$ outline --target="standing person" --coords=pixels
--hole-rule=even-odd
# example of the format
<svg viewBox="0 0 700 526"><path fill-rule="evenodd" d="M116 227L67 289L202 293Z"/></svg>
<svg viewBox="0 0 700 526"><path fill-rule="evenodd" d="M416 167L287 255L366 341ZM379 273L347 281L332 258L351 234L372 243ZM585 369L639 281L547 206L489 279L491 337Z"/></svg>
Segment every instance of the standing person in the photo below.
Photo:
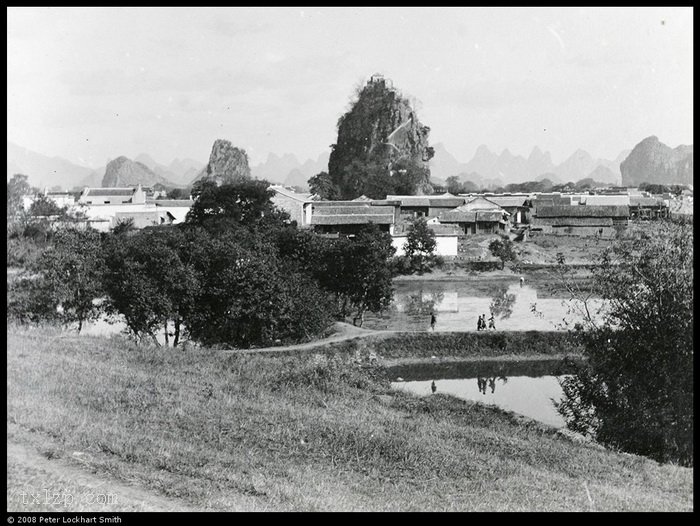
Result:
<svg viewBox="0 0 700 526"><path fill-rule="evenodd" d="M436 320L437 322L434 312L431 312L431 316L430 325L433 332L435 330Z"/></svg>
<svg viewBox="0 0 700 526"><path fill-rule="evenodd" d="M494 330L496 329L495 325L495 321L494 316L492 313L491 316L489 319L489 329L493 329Z"/></svg>
<svg viewBox="0 0 700 526"><path fill-rule="evenodd" d="M478 317L477 326L477 331L481 331L482 329L482 317L480 316Z"/></svg>
<svg viewBox="0 0 700 526"><path fill-rule="evenodd" d="M434 379L431 384L431 390L433 394L436 392L437 388Z"/></svg>
<svg viewBox="0 0 700 526"><path fill-rule="evenodd" d="M487 326L486 323L486 319L485 314L486 313L482 314L482 320L481 324L482 326L482 330L486 330Z"/></svg>
<svg viewBox="0 0 700 526"><path fill-rule="evenodd" d="M522 289L524 282L524 277L521 276L520 279L520 286Z"/></svg>

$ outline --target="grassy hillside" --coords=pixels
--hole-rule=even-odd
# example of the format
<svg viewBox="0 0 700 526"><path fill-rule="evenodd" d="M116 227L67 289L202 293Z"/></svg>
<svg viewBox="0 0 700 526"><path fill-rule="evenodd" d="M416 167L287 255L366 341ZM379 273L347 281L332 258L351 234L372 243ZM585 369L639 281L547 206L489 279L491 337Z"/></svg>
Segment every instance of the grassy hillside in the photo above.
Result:
<svg viewBox="0 0 700 526"><path fill-rule="evenodd" d="M110 487L140 488L164 502L195 510L357 511L487 511L692 510L692 471L571 441L550 429L499 410L437 394L422 399L391 390L383 368L355 362L355 353L340 347L334 352L246 354L136 347L123 339L80 337L50 329L9 328L7 354L8 510L26 509L16 491L23 488L56 488L63 483L42 476L43 470L27 471L16 453L22 446L39 452L44 458L90 472L92 476L120 482ZM128 498L109 509L136 509Z"/></svg>

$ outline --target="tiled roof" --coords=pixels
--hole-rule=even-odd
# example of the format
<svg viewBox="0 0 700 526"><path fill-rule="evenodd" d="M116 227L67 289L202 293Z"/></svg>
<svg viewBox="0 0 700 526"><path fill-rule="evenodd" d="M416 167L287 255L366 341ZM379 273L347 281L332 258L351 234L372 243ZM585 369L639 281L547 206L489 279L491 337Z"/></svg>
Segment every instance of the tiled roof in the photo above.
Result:
<svg viewBox="0 0 700 526"><path fill-rule="evenodd" d="M436 236L458 235L462 233L460 227L454 224L429 223L428 228L432 230ZM394 236L398 236L407 235L410 230L410 224L403 224L399 225L396 225L394 232Z"/></svg>
<svg viewBox="0 0 700 526"><path fill-rule="evenodd" d="M554 217L552 218L544 218L536 220L536 224L543 224L555 226L613 226L613 221L611 217Z"/></svg>
<svg viewBox="0 0 700 526"><path fill-rule="evenodd" d="M155 200L154 203L156 206L167 207L188 207L188 208L192 206L194 202L193 200Z"/></svg>
<svg viewBox="0 0 700 526"><path fill-rule="evenodd" d="M136 188L88 188L85 195L94 196L131 196L136 190Z"/></svg>
<svg viewBox="0 0 700 526"><path fill-rule="evenodd" d="M349 215L377 214L386 215L393 217L395 208L386 206L369 206L355 203L355 206L327 206L319 207L313 206L313 216L320 215L334 215L338 214Z"/></svg>
<svg viewBox="0 0 700 526"><path fill-rule="evenodd" d="M464 223L487 222L498 222L502 220L504 215L503 211L473 210L460 210L460 208L441 214L439 218L442 223Z"/></svg>
<svg viewBox="0 0 700 526"><path fill-rule="evenodd" d="M630 206L638 207L640 206L644 207L648 207L665 206L665 203L661 200L655 198L639 196L630 196Z"/></svg>
<svg viewBox="0 0 700 526"><path fill-rule="evenodd" d="M284 196L289 197L302 202L307 202L312 200L312 193L304 193L303 194L292 191L283 186L277 185L270 185L269 189Z"/></svg>
<svg viewBox="0 0 700 526"><path fill-rule="evenodd" d="M311 225L333 225L356 224L366 224L370 223L381 224L392 224L394 219L393 215L377 214L335 214L331 215L313 215L311 219Z"/></svg>
<svg viewBox="0 0 700 526"><path fill-rule="evenodd" d="M530 200L529 196L524 195L522 196L486 196L487 199L502 207L522 207L526 206L525 202Z"/></svg>
<svg viewBox="0 0 700 526"><path fill-rule="evenodd" d="M538 217L629 217L629 206L606 206L602 205L598 206L584 205L554 206L542 206L540 205L536 207L535 216Z"/></svg>
<svg viewBox="0 0 700 526"><path fill-rule="evenodd" d="M386 199L393 201L400 201L402 207L436 207L455 208L465 203L465 198L452 196L451 193L443 196L406 196L388 195Z"/></svg>

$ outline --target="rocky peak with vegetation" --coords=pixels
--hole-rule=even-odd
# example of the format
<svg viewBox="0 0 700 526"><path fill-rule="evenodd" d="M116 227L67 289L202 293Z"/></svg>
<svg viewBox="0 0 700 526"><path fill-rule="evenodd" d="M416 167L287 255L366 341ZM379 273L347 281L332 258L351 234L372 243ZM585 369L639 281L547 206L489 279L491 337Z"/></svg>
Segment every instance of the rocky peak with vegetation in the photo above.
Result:
<svg viewBox="0 0 700 526"><path fill-rule="evenodd" d="M228 184L241 182L251 179L251 171L247 154L244 149L236 148L229 140L217 139L213 145L208 164L202 169L193 182L203 179L212 179L221 184Z"/></svg>
<svg viewBox="0 0 700 526"><path fill-rule="evenodd" d="M120 156L107 164L102 181L102 187L128 187L140 185L145 186L152 186L159 183L168 186L173 185L168 180L154 172L144 164L140 162L132 160L124 156Z"/></svg>
<svg viewBox="0 0 700 526"><path fill-rule="evenodd" d="M389 80L380 75L375 75L358 91L350 109L339 119L337 143L332 146L328 167L328 174L324 175L337 190L336 198L351 199L363 194L372 197L383 197L388 193L395 193L400 190L405 193L429 193L433 190L429 183L430 172L428 163L435 153L429 145L428 139L430 128L421 123L410 103L392 84Z"/></svg>
<svg viewBox="0 0 700 526"><path fill-rule="evenodd" d="M655 136L651 136L638 143L627 157L620 165L622 177L622 184L628 186L636 186L644 182L668 185L673 184L693 184L693 146L681 145L673 149L663 143Z"/></svg>

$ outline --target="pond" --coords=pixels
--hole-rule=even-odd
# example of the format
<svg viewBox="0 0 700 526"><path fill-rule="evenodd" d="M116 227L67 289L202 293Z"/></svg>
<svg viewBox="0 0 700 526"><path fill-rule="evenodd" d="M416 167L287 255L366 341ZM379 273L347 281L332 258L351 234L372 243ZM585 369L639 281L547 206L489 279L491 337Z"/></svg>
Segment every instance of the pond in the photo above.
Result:
<svg viewBox="0 0 700 526"><path fill-rule="evenodd" d="M502 409L523 415L550 426L561 428L565 427L565 422L555 409L553 400L559 401L562 397L562 390L558 381L574 372L573 365L559 360L546 360L502 361L491 360L487 361L429 364L414 364L407 366L398 366L390 369L391 377L397 380L391 383L393 388L403 390L421 396L432 396L432 383L435 383L436 393L448 394L463 399L497 406Z"/></svg>
<svg viewBox="0 0 700 526"><path fill-rule="evenodd" d="M544 331L563 330L584 319L581 302L570 301L562 295L554 296L541 285L540 290L532 284L521 285L517 279L512 282L499 282L487 283L471 281L442 282L438 281L400 281L395 283L394 299L388 310L380 315L367 314L363 328L411 331L429 330L431 312L435 312L437 320L435 331L476 331L478 317L484 313L488 319L493 313L496 330L513 331L540 330ZM598 311L605 304L599 299L594 299L589 301L594 319L600 319L601 315Z"/></svg>

